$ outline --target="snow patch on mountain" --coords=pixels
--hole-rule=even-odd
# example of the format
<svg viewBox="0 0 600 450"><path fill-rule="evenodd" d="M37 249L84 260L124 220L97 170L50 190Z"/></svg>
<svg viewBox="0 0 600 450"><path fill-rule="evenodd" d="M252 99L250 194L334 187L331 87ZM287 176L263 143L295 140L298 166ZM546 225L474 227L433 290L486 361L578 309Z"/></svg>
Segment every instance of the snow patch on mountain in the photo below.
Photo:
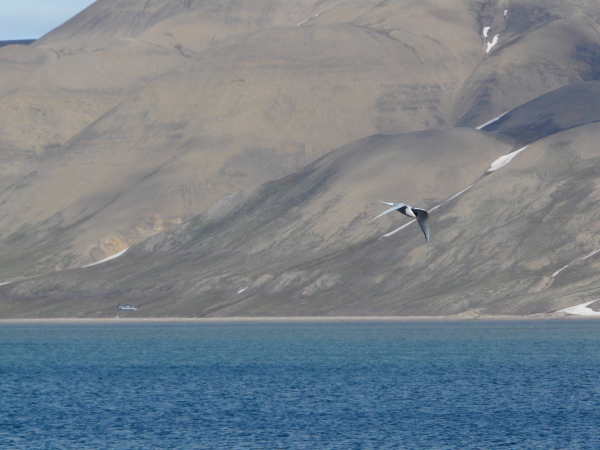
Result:
<svg viewBox="0 0 600 450"><path fill-rule="evenodd" d="M96 262L83 266L83 268L90 267L96 265L101 264L110 260L115 259L119 257L125 253L128 249L128 248L125 249L113 255Z"/></svg>
<svg viewBox="0 0 600 450"><path fill-rule="evenodd" d="M600 312L592 310L589 305L596 302L597 300L592 301L588 302L578 305L560 310L557 312L563 312L569 314L575 315L590 316L600 316Z"/></svg>

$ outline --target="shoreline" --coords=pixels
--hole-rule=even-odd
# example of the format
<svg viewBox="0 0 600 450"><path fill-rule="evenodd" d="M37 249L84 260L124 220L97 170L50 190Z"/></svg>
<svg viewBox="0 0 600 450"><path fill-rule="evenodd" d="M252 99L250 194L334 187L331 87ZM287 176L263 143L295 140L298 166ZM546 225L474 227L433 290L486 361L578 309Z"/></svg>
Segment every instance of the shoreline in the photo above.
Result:
<svg viewBox="0 0 600 450"><path fill-rule="evenodd" d="M0 318L0 324L34 324L38 323L75 324L98 324L103 323L107 324L160 323L224 323L325 323L354 322L435 322L458 321L513 321L546 320L593 320L600 319L598 316L576 315L564 313L544 313L525 316L513 315L487 315L467 314L463 314L443 316L314 316L266 317L212 317L208 318L186 317L163 317L129 318L118 317L110 318Z"/></svg>

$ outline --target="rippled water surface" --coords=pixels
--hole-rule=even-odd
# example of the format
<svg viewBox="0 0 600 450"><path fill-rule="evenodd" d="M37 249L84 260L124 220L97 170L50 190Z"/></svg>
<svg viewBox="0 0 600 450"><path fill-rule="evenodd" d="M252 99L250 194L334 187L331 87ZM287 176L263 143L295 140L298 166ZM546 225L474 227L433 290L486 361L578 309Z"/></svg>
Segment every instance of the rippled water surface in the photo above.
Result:
<svg viewBox="0 0 600 450"><path fill-rule="evenodd" d="M0 324L0 449L596 449L600 448L600 321L531 321L525 322L306 323L154 324Z"/></svg>

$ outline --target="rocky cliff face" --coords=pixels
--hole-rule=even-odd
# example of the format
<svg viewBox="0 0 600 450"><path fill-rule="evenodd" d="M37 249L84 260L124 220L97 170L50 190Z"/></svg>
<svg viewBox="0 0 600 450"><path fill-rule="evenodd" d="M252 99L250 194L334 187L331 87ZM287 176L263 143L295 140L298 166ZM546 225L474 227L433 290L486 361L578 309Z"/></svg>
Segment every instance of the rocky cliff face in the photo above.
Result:
<svg viewBox="0 0 600 450"><path fill-rule="evenodd" d="M139 314L151 316L457 314L465 311L524 314L547 312L596 295L592 254L595 249L595 136L600 89L597 82L600 6L585 1L405 1L385 2L315 1L149 2L141 9L138 2L102 0L32 45L0 48L3 86L0 90L0 162L2 166L0 268L6 281L22 279L2 287L1 316L111 315L114 302L145 302ZM379 240L381 236L407 222L398 214L367 223L382 210L376 198L432 209L432 242L427 245L415 224ZM84 269L78 268L134 246L119 259ZM527 145L521 153L498 159Z"/></svg>

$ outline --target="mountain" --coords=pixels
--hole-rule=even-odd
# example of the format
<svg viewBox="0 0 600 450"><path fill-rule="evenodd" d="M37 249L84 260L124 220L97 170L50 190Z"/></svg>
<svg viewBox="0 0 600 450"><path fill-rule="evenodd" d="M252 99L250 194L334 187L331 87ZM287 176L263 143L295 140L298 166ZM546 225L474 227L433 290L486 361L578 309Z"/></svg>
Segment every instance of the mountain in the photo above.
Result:
<svg viewBox="0 0 600 450"><path fill-rule="evenodd" d="M479 128L503 136L514 139L521 146L538 140L546 136L568 129L595 122L600 121L600 84L597 80L568 85L543 95L504 114Z"/></svg>
<svg viewBox="0 0 600 450"><path fill-rule="evenodd" d="M29 45L29 44L34 42L36 40L34 39L23 39L21 40L8 40L0 41L0 47L6 46L9 45Z"/></svg>
<svg viewBox="0 0 600 450"><path fill-rule="evenodd" d="M594 253L594 143L600 89L596 71L600 6L588 1L376 1L145 2L101 0L30 46L3 46L0 97L1 231L0 269L7 284L1 286L0 317L111 317L117 302L141 303L140 317L170 316L535 314L551 312L595 296ZM377 198L432 209L432 240L428 245L414 223L387 237L380 237L408 221L396 214L368 223L383 209ZM83 268L127 249L126 253L113 260Z"/></svg>
<svg viewBox="0 0 600 450"><path fill-rule="evenodd" d="M37 42L34 51L63 53L71 50L56 50L67 33L84 49L62 59L76 65L81 57L92 61L80 66L87 75L96 62L107 72L99 84L109 83L106 89L89 96L105 99L103 106L113 106L88 125L73 135L73 130L56 137L57 146L48 145L27 158L28 165L17 176L27 175L27 183L12 184L0 196L11 209L0 222L8 243L18 239L29 255L9 262L14 275L81 265L108 256L156 232L193 217L227 195L288 174L344 143L378 132L392 133L446 126L455 89L477 63L480 42L472 28L473 14L436 17L427 27L433 37L452 32L461 46L454 50L435 37L415 38L411 32L403 40L387 34L381 27L416 27L411 9L422 9L422 5L398 3L387 6L373 2L365 6L347 2L307 3L300 10L306 19L294 21L293 26L279 26L218 40L199 52L169 50L167 58L155 55L165 66L149 74L141 63L155 60L144 49L125 66L113 53L150 45L144 38L118 38L100 49L86 50L75 24L93 22L99 13L91 6L77 18ZM203 9L187 18L224 24L232 11L244 11L256 22L254 27L280 25L275 19L289 21L288 2L264 3L284 10L266 21L264 11L254 9L255 2L239 2L234 9L210 13ZM5 128L13 133L45 128L14 113L10 116L23 125ZM40 114L54 134L57 129L47 115L60 113L59 99ZM78 113L79 119L63 123L76 129L89 119ZM154 44L151 51L166 52L170 46ZM321 24L296 26L305 20L325 22ZM172 57L175 67L160 75ZM36 233L21 233L23 222ZM74 92L71 84L67 95L59 97L64 101ZM386 23L391 13L397 14L394 23ZM50 68L39 72L47 80ZM55 67L64 72L66 61ZM81 81L93 83L96 75ZM148 28L141 34L156 35ZM141 75L145 86L137 88ZM129 90L115 88L129 84ZM109 2L97 2L98 8Z"/></svg>
<svg viewBox="0 0 600 450"><path fill-rule="evenodd" d="M245 195L235 194L221 201L207 212L170 231L146 240L115 260L117 271L105 269L107 263L85 268L63 271L56 275L28 280L14 286L41 294L36 310L41 314L50 314L58 308L62 311L72 300L78 303L77 310L83 311L83 298L89 299L83 315L108 314L114 310L114 301L125 303L151 298L162 292L156 306L144 305L144 314L175 315L171 301L177 297L177 309L186 315L196 316L218 311L219 316L226 305L239 302L238 290L251 286L241 299L256 298L271 305L281 301L281 307L268 311L264 305L241 309L243 314L306 314L306 308L291 307L292 295L289 284L321 283L330 288L342 284L348 274L330 274L320 269L315 276L309 271L290 268L312 264L355 246L362 247L382 233L386 220L368 225L368 221L382 208L374 199L383 192L401 193L414 204L428 207L445 200L448 192L456 192L483 175L492 161L510 151L512 145L500 141L483 132L466 129L451 129L395 135L376 135L339 148L290 176L268 183ZM54 298L46 283L54 283L57 276L76 291L72 294L60 289L61 300ZM412 244L425 242L419 230L412 230ZM197 302L204 292L211 299ZM135 262L127 269L131 257ZM428 189L418 188L425 183Z"/></svg>
<svg viewBox="0 0 600 450"><path fill-rule="evenodd" d="M484 31L488 27L486 40L491 43L497 35L498 40L461 88L454 110L454 124L461 126L476 126L524 103L562 86L582 81L599 79L600 48L597 41L599 11L597 5L581 1L557 2L553 0L535 1L483 2L478 22Z"/></svg>

